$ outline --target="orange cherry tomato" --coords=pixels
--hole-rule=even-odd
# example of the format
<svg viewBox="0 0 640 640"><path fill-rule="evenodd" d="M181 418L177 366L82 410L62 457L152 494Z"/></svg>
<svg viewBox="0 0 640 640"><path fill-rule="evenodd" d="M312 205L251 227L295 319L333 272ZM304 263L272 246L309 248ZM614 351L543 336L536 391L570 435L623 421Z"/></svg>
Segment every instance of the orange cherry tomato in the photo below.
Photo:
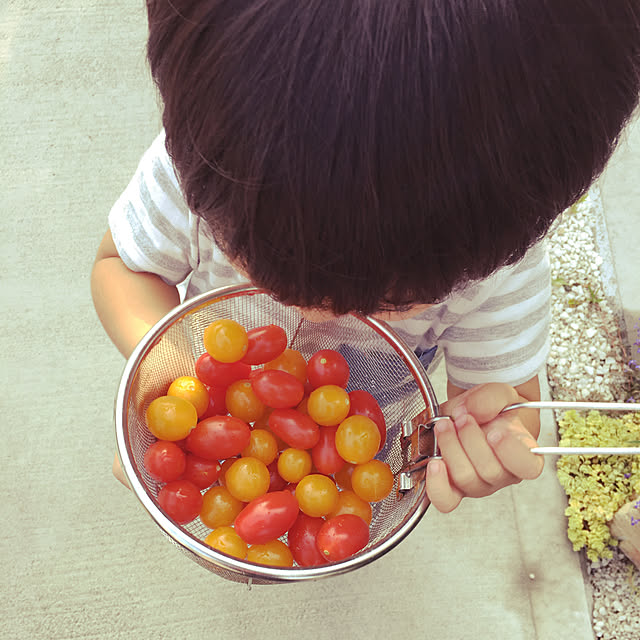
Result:
<svg viewBox="0 0 640 640"><path fill-rule="evenodd" d="M146 420L149 431L157 438L161 440L176 441L184 439L196 426L198 419L197 411L193 404L182 398L171 396L160 396L152 401L146 411Z"/></svg>
<svg viewBox="0 0 640 640"><path fill-rule="evenodd" d="M376 459L374 459L363 464L356 465L351 478L353 490L359 497L368 502L376 502L383 499L390 494L394 484L394 476L388 464Z"/></svg>
<svg viewBox="0 0 640 640"><path fill-rule="evenodd" d="M204 542L216 550L231 556L241 559L245 559L247 555L248 546L231 526L220 526L215 529L205 538Z"/></svg>
<svg viewBox="0 0 640 640"><path fill-rule="evenodd" d="M293 483L297 483L311 472L312 466L311 456L307 451L293 448L288 448L281 452L277 462L277 469L279 474L286 482Z"/></svg>
<svg viewBox="0 0 640 640"><path fill-rule="evenodd" d="M324 426L334 426L338 425L347 417L350 407L350 403L349 396L346 390L336 385L324 385L312 391L307 401L307 409L310 417L318 424Z"/></svg>
<svg viewBox="0 0 640 640"><path fill-rule="evenodd" d="M293 554L287 545L283 542L277 539L261 544L255 544L248 549L247 556L247 561L257 564L284 567L293 567Z"/></svg>
<svg viewBox="0 0 640 640"><path fill-rule="evenodd" d="M240 361L246 354L248 347L248 340L247 333L244 327L235 321L230 319L218 319L210 324L204 331L203 340L205 349L210 356L219 362L226 363L232 363Z"/></svg>
<svg viewBox="0 0 640 640"><path fill-rule="evenodd" d="M242 457L251 457L256 458L261 461L267 466L275 460L278 454L278 445L275 437L270 431L263 429L254 429L251 432L249 445L241 452Z"/></svg>
<svg viewBox="0 0 640 640"><path fill-rule="evenodd" d="M291 349L286 349L282 354L264 365L264 370L280 370L285 371L291 374L304 384L306 381L306 370L307 364L305 359L299 351Z"/></svg>
<svg viewBox="0 0 640 640"><path fill-rule="evenodd" d="M253 388L252 383L248 380L239 380L231 384L227 389L225 396L225 403L229 414L246 422L253 422L260 419L264 414L266 407L256 394Z"/></svg>
<svg viewBox="0 0 640 640"><path fill-rule="evenodd" d="M361 464L373 459L378 451L380 442L380 433L374 421L364 416L354 415L343 420L337 428L335 436L335 446L338 452L343 459L353 464Z"/></svg>
<svg viewBox="0 0 640 640"><path fill-rule="evenodd" d="M166 395L171 396L180 397L190 402L196 409L198 418L202 417L209 407L210 399L210 395L206 386L197 378L190 376L182 376L175 379L170 385Z"/></svg>
<svg viewBox="0 0 640 640"><path fill-rule="evenodd" d="M338 502L338 490L333 480L326 476L319 474L310 474L301 479L298 483L295 490L295 496L302 512L312 517L321 517L326 515L332 511L336 506Z"/></svg>
<svg viewBox="0 0 640 640"><path fill-rule="evenodd" d="M268 492L270 481L270 475L269 471L264 463L256 458L248 457L243 457L235 461L225 473L225 486L235 498L244 502L248 502Z"/></svg>
<svg viewBox="0 0 640 640"><path fill-rule="evenodd" d="M233 497L229 491L223 486L213 486L204 495L200 515L202 522L208 527L214 529L219 527L233 524L234 520L243 509L245 504Z"/></svg>
<svg viewBox="0 0 640 640"><path fill-rule="evenodd" d="M372 518L372 509L370 504L357 495L354 491L349 490L339 491L337 507L327 515L327 519L343 514L348 513L356 515L360 517L369 525Z"/></svg>

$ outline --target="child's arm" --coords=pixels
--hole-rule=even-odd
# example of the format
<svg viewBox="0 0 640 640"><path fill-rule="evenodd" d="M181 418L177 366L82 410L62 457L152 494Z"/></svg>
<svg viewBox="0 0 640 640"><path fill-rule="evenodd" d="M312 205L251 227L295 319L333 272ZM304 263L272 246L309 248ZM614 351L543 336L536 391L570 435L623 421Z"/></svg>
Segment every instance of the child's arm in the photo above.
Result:
<svg viewBox="0 0 640 640"><path fill-rule="evenodd" d="M125 357L129 357L135 347L149 329L180 302L179 295L176 287L166 284L159 276L148 273L137 273L128 269L119 256L109 230L107 231L98 249L91 276L91 291L97 314L107 333L116 346ZM112 470L115 477L125 486L129 486L116 454L113 463Z"/></svg>
<svg viewBox="0 0 640 640"><path fill-rule="evenodd" d="M543 457L529 452L536 444L535 438L539 431L539 416L537 410L524 410L512 411L499 415L502 409L513 403L539 399L540 395L538 381L536 377L514 388L506 384L496 383L481 385L456 394L456 388L451 389L453 398L442 404L441 413L452 416L454 421L440 421L436 428L443 461L434 460L430 462L427 469L427 492L433 505L442 512L449 512L456 508L464 497L481 497L489 495L506 486L517 483L524 479L533 479L539 476L544 464Z"/></svg>
<svg viewBox="0 0 640 640"><path fill-rule="evenodd" d="M180 302L179 294L177 288L164 282L158 275L134 272L127 268L119 256L110 232L106 232L99 247L91 275L91 290L96 312L107 333L116 346L125 357L129 357L135 347L149 329Z"/></svg>

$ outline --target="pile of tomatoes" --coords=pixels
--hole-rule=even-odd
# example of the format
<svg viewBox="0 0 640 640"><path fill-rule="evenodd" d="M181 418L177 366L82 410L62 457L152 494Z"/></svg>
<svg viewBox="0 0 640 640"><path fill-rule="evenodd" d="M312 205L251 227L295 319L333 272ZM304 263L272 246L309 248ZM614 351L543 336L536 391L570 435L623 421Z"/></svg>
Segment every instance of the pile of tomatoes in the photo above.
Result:
<svg viewBox="0 0 640 640"><path fill-rule="evenodd" d="M194 376L181 376L172 382L165 395L152 400L146 412L147 429L158 439L145 451L144 464L149 475L162 484L156 499L165 513L180 525L198 518L212 530L205 539L206 544L226 554L255 563L278 566L315 566L347 558L368 545L373 502L384 499L393 489L394 477L387 463L375 458L386 440L385 418L374 396L363 390L346 391L350 366L338 351L323 348L306 361L300 352L289 348L285 329L273 324L248 331L234 320L220 318L206 328L203 339L205 352L197 361Z"/></svg>

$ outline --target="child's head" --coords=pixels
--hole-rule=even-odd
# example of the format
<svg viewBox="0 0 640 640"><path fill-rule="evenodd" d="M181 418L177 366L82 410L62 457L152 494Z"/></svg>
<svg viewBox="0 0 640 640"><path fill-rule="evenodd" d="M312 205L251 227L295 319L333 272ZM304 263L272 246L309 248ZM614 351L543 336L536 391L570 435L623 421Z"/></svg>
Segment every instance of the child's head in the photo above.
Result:
<svg viewBox="0 0 640 640"><path fill-rule="evenodd" d="M248 273L253 281L289 304L370 313L386 306L403 306L440 300L453 289L516 261L547 229L560 212L580 197L602 170L638 101L640 90L640 2L634 0L228 0L147 0L150 26L149 61L163 100L167 143L190 208L207 222L221 248Z"/></svg>

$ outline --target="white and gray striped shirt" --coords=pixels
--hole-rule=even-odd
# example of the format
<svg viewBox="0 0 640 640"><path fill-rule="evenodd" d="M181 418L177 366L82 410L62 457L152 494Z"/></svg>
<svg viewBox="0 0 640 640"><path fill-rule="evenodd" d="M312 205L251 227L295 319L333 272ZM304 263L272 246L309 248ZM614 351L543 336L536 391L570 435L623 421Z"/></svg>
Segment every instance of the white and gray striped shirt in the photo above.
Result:
<svg viewBox="0 0 640 640"><path fill-rule="evenodd" d="M550 300L550 276L548 258L544 245L540 242L519 263L501 269L484 281L474 283L413 318L390 323L413 350L424 352L437 345L439 356L444 355L449 381L465 389L484 382L504 382L516 386L535 376L545 363L548 353L548 336ZM186 281L186 297L245 280L233 268L216 245L206 223L189 210L182 193L161 133L144 155L132 180L110 212L109 224L117 250L125 264L133 271L156 273L173 286Z"/></svg>

